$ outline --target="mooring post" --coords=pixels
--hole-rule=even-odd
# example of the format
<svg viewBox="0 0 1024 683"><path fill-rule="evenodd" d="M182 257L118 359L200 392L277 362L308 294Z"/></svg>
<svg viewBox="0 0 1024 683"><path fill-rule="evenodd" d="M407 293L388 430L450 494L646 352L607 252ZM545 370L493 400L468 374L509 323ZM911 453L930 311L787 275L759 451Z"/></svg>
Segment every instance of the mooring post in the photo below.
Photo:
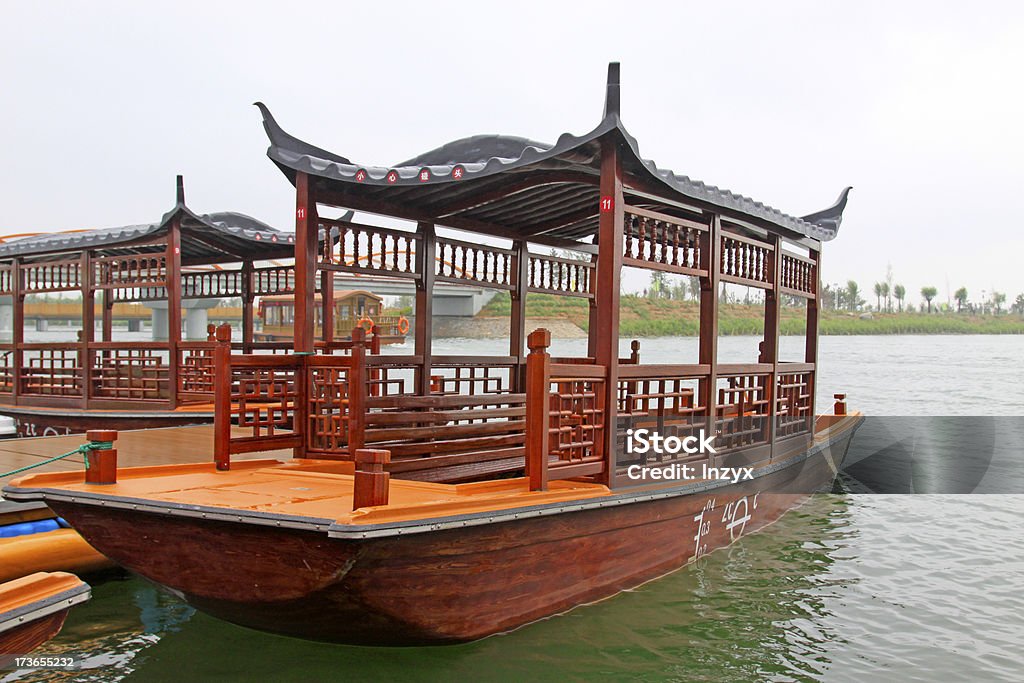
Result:
<svg viewBox="0 0 1024 683"><path fill-rule="evenodd" d="M846 394L842 393L838 393L833 395L836 400L834 406L834 414L838 416L843 416L847 415Z"/></svg>
<svg viewBox="0 0 1024 683"><path fill-rule="evenodd" d="M353 510L365 507L378 506L388 504L389 496L389 473L384 470L384 466L390 461L390 451L377 449L357 449L355 453L355 462L353 504Z"/></svg>
<svg viewBox="0 0 1024 683"><path fill-rule="evenodd" d="M117 451L113 447L101 449L90 449L85 452L86 469L85 474L85 483L89 484L104 485L115 484L117 480ZM93 444L100 443L113 443L117 438L118 433L114 430L88 430L85 437Z"/></svg>
<svg viewBox="0 0 1024 683"><path fill-rule="evenodd" d="M216 346L214 350L214 458L217 471L226 471L230 469L230 448L232 408L231 396L232 382L231 355L231 327L224 323L215 330Z"/></svg>

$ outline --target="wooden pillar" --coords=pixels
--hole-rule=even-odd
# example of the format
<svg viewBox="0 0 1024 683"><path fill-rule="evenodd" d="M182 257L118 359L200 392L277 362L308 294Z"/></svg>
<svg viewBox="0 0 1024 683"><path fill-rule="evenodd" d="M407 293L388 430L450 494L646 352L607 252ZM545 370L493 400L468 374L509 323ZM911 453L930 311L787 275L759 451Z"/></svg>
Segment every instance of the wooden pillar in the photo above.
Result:
<svg viewBox="0 0 1024 683"><path fill-rule="evenodd" d="M513 248L515 253L512 258L511 283L513 287L510 292L511 298L510 338L509 355L516 359L517 367L510 379L510 389L514 394L523 391L525 375L525 360L524 345L526 337L526 301L528 285L528 275L529 259L528 244L522 240L514 243Z"/></svg>
<svg viewBox="0 0 1024 683"><path fill-rule="evenodd" d="M320 288L321 292L321 318L322 338L329 346L334 340L334 313L335 309L334 304L334 271L325 269L320 272L321 282Z"/></svg>
<svg viewBox="0 0 1024 683"><path fill-rule="evenodd" d="M819 338L819 318L821 289L821 252L820 247L816 250L809 250L809 258L814 261L815 276L814 287L814 297L807 300L807 317L805 351L805 362L815 364L812 374L811 386L807 388L810 396L810 417L812 426L815 413L815 398L817 378L817 365Z"/></svg>
<svg viewBox="0 0 1024 683"><path fill-rule="evenodd" d="M229 325L221 325L216 330L215 337L217 344L214 350L214 370L215 376L214 399L214 458L217 471L228 471L230 467L230 448L232 413L232 398L231 393L232 379L231 356L231 331Z"/></svg>
<svg viewBox="0 0 1024 683"><path fill-rule="evenodd" d="M242 353L251 353L254 335L254 300L253 263L247 260L242 266L241 271L242 317Z"/></svg>
<svg viewBox="0 0 1024 683"><path fill-rule="evenodd" d="M88 408L92 392L92 362L90 346L95 338L95 284L92 269L91 255L88 250L83 250L80 259L80 272L79 276L82 301L82 332L80 342L79 361L81 369L82 387L82 409Z"/></svg>
<svg viewBox="0 0 1024 683"><path fill-rule="evenodd" d="M12 260L11 270L12 286L12 326L13 364L13 400L17 404L21 390L22 370L24 362L24 306L23 275L20 267L21 261L18 257Z"/></svg>
<svg viewBox="0 0 1024 683"><path fill-rule="evenodd" d="M106 288L103 292L102 329L101 335L104 342L108 342L112 341L113 307L114 301L113 290Z"/></svg>
<svg viewBox="0 0 1024 683"><path fill-rule="evenodd" d="M348 452L352 455L364 446L365 438L366 398L367 398L366 333L362 326L355 326L352 331L351 365L348 377Z"/></svg>
<svg viewBox="0 0 1024 683"><path fill-rule="evenodd" d="M596 353L597 337L597 301L595 285L596 279L597 265L598 255L591 255L591 261L594 265L591 280L591 293L595 295L589 299L588 324L588 349L587 356L591 358L595 357Z"/></svg>
<svg viewBox="0 0 1024 683"><path fill-rule="evenodd" d="M770 289L765 290L764 333L762 350L758 362L772 364L772 372L765 389L768 402L768 422L766 435L770 444L772 456L774 459L778 404L777 395L779 383L779 338L781 303L781 275L782 239L777 235L771 235L772 243L774 247L773 256L767 264Z"/></svg>
<svg viewBox="0 0 1024 683"><path fill-rule="evenodd" d="M295 282L294 352L313 353L315 336L314 331L315 280L317 255L318 231L318 222L314 183L308 174L298 172L296 176Z"/></svg>
<svg viewBox="0 0 1024 683"><path fill-rule="evenodd" d="M548 490L548 462L550 417L549 413L550 379L550 368L551 360L547 350L550 344L550 332L542 327L530 333L527 340L530 351L527 357L526 388L527 397L525 430L526 474L529 479L531 491Z"/></svg>
<svg viewBox="0 0 1024 683"><path fill-rule="evenodd" d="M709 231L702 233L701 240L702 266L708 270L708 275L701 279L700 312L699 363L709 366L709 373L701 383L700 390L707 412L709 434L715 433L717 409L717 360L718 314L720 279L721 224L720 216L714 215Z"/></svg>
<svg viewBox="0 0 1024 683"><path fill-rule="evenodd" d="M602 139L599 217L597 275L594 353L596 364L607 368L603 399L604 409L604 442L600 447L605 457L606 466L603 475L603 483L609 483L613 478L616 458L619 343L620 284L623 250L623 212L622 173L621 162L616 142L610 136Z"/></svg>
<svg viewBox="0 0 1024 683"><path fill-rule="evenodd" d="M177 407L178 375L178 349L181 339L181 312L182 308L181 265L181 212L177 211L171 221L167 239L165 280L167 296L167 306L169 358L169 401L171 410Z"/></svg>
<svg viewBox="0 0 1024 683"><path fill-rule="evenodd" d="M417 266L420 276L418 280L415 298L415 348L414 353L422 358L419 374L416 380L418 394L425 396L430 394L432 355L432 296L435 277L435 235L433 223L420 223L418 227L419 237L419 246L417 256Z"/></svg>

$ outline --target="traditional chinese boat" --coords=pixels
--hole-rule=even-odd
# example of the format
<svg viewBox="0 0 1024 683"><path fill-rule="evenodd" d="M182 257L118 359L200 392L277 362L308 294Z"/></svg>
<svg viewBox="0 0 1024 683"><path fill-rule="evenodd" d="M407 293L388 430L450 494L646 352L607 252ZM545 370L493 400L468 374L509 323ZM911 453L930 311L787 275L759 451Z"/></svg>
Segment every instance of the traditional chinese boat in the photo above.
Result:
<svg viewBox="0 0 1024 683"><path fill-rule="evenodd" d="M294 293L294 234L278 230L250 216L234 212L199 214L186 205L183 180L178 176L176 204L156 222L121 227L6 236L0 240L0 325L9 336L0 340L0 414L14 418L19 436L52 436L97 429L137 429L212 423L213 379L207 323L223 299L238 299L235 349L247 352L291 349L291 342L255 342L255 313L259 298ZM81 327L59 340L53 327L42 338L26 339L26 323L34 321L41 332L53 321L65 321ZM79 302L32 301L53 294L81 296ZM151 340L139 340L145 324L151 323ZM317 244L329 250L328 235L322 234ZM326 306L321 318L331 320L331 309ZM322 285L333 291L333 280Z"/></svg>
<svg viewBox="0 0 1024 683"><path fill-rule="evenodd" d="M352 329L362 327L366 333L373 333L382 344L403 343L411 325L405 316L386 312L383 297L366 290L336 290L334 294L333 311L334 339L346 341L351 340ZM259 308L259 317L262 323L262 330L255 338L260 341L291 341L293 337L295 306L294 297L286 295L261 297ZM317 294L314 301L314 336L323 337L323 323L321 313L324 307L321 295Z"/></svg>
<svg viewBox="0 0 1024 683"><path fill-rule="evenodd" d="M52 638L60 631L71 607L88 600L90 596L90 587L72 574L60 572L37 573L15 580L0 584L0 669L15 662L16 658L25 656Z"/></svg>
<svg viewBox="0 0 1024 683"><path fill-rule="evenodd" d="M618 64L609 67L604 118L585 136L564 135L553 145L500 136L479 136L453 142L393 167L364 166L286 134L261 104L271 158L296 188L294 354L233 354L230 328L218 328L213 354L216 393L213 462L150 468L116 468L116 449L97 453L84 481L80 472L25 476L3 490L14 500L45 500L102 552L215 616L258 629L317 640L378 645L461 642L505 631L611 595L660 576L771 522L833 481L859 420L839 394L831 415L816 416L821 247L837 235L847 192L832 208L799 218L645 162L620 120ZM328 350L317 344L313 315L316 281L353 268L416 283L413 355L368 355L362 330ZM638 344L621 356L618 323L621 274L624 266L695 278L700 281L700 338L697 358L642 364ZM431 291L436 282L471 282L511 292L508 356L440 356L431 352ZM717 325L719 294L725 283L763 290L765 327L760 354L744 364L718 362ZM534 293L583 298L591 307L587 355L552 357L547 330L525 331L526 298ZM317 250L324 206L372 212L407 221L403 229L337 222L333 250ZM695 453L638 454L626 442L640 428L680 441L713 434L712 447ZM779 322L783 305L796 305L806 314L806 338L799 361L780 359ZM292 460L232 461L232 454L291 449ZM388 255L353 267L352 252ZM684 467L702 473L690 478L664 478Z"/></svg>

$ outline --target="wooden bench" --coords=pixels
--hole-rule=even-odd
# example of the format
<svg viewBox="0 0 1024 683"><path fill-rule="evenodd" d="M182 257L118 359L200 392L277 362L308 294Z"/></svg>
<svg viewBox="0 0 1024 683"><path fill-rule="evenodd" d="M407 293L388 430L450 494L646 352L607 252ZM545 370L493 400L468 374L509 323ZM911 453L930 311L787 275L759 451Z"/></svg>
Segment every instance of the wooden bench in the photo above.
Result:
<svg viewBox="0 0 1024 683"><path fill-rule="evenodd" d="M494 477L523 470L525 466L525 394L496 393L492 394L371 397L366 400L368 410L365 420L364 444L368 448L388 449L392 454L388 470L397 478L449 483Z"/></svg>

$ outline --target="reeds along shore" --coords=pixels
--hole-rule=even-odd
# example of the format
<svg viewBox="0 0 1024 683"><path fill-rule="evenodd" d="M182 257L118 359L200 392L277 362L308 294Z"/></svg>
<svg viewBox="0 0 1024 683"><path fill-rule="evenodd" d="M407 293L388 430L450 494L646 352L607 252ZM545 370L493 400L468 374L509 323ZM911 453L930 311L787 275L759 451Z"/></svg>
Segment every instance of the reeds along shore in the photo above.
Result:
<svg viewBox="0 0 1024 683"><path fill-rule="evenodd" d="M1024 317L1011 313L1000 315L971 315L952 312L918 313L857 313L846 311L823 310L820 322L820 335L945 334L1024 334ZM649 337L656 336L696 336L699 331L699 307L695 302L652 298L625 294L621 299L620 332L623 336ZM588 325L588 306L586 300L531 294L527 300L527 314L532 317L564 317L585 330ZM763 333L763 304L721 304L719 318L719 335L756 335ZM783 306L780 330L781 335L802 335L805 329L804 312L802 308ZM507 316L511 312L508 295L498 294L479 314L485 317Z"/></svg>

